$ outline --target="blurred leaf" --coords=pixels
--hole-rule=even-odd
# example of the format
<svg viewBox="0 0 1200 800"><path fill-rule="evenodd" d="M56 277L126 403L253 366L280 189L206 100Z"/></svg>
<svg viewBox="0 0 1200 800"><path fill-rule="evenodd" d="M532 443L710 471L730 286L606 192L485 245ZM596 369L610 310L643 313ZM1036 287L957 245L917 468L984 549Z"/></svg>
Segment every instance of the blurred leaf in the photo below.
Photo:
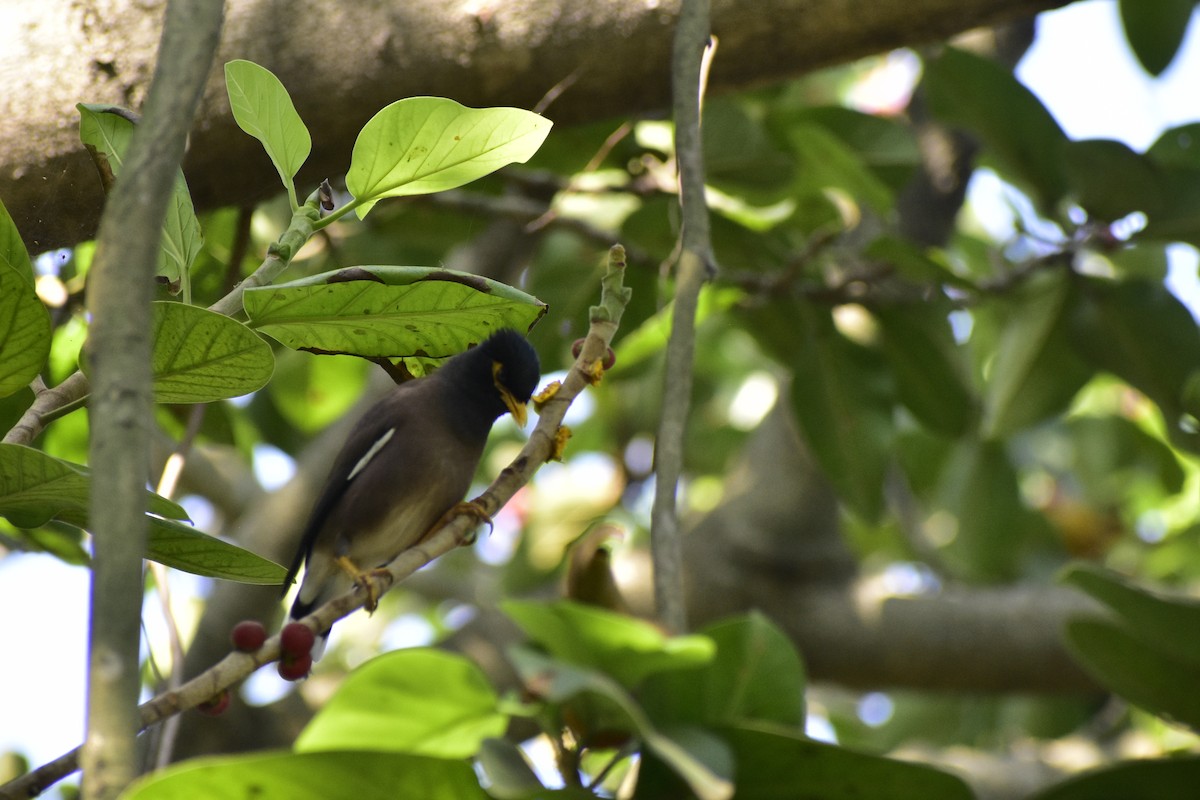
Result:
<svg viewBox="0 0 1200 800"><path fill-rule="evenodd" d="M1033 197L1044 214L1050 215L1066 191L1067 183L1060 151L1067 139L1058 123L1037 97L1000 64L955 48L945 48L937 58L925 61L924 86L933 114L946 123L963 127L979 136L1000 167L1009 177L1030 188Z"/></svg>
<svg viewBox="0 0 1200 800"><path fill-rule="evenodd" d="M394 358L412 356L443 358L459 353L503 327L528 330L546 313L546 306L532 296L501 283L470 274L435 268L388 266L364 266L333 271L287 283L247 290L242 297L251 325L292 348L327 354L339 353L370 357Z"/></svg>
<svg viewBox="0 0 1200 800"><path fill-rule="evenodd" d="M480 668L463 656L427 648L414 648L390 652L376 657L352 671L295 741L295 751L362 750L405 753L450 759L468 758L477 752L486 738L503 736L508 717L497 709L497 696Z"/></svg>
<svg viewBox="0 0 1200 800"><path fill-rule="evenodd" d="M168 204L164 222L157 274L163 278L174 291L190 268L202 246L202 236L186 181L181 168L177 173L171 200ZM123 163L124 156L133 135L133 123L121 113L123 110L111 105L81 103L76 106L80 114L80 138L85 145L107 163L114 177L119 176Z"/></svg>
<svg viewBox="0 0 1200 800"><path fill-rule="evenodd" d="M4 204L0 200L0 267L7 266L32 287L35 279L31 262L26 248L14 221Z"/></svg>
<svg viewBox="0 0 1200 800"><path fill-rule="evenodd" d="M151 516L148 520L149 526L146 558L192 574L254 585L281 585L286 575L286 568L252 552L197 530L186 524Z"/></svg>
<svg viewBox="0 0 1200 800"><path fill-rule="evenodd" d="M570 601L550 603L509 600L500 604L501 609L533 640L555 657L571 664L594 668L608 674L626 688L634 688L649 675L666 670L690 669L712 661L715 650L712 640L699 635L670 637L648 622L595 607Z"/></svg>
<svg viewBox="0 0 1200 800"><path fill-rule="evenodd" d="M610 675L560 662L523 647L514 647L509 649L509 656L528 691L552 703L563 704L581 695L596 695L604 698L611 708L617 709L627 718L626 729L636 733L652 754L671 768L700 800L727 800L733 796L733 786L725 776L729 767L727 751L721 742L703 731L692 729L682 729L669 735L655 728L634 699Z"/></svg>
<svg viewBox="0 0 1200 800"><path fill-rule="evenodd" d="M1163 800L1185 797L1200 783L1200 756L1182 756L1166 759L1129 761L1092 770L1073 776L1032 796L1029 800L1111 800L1116 797L1122 800Z"/></svg>
<svg viewBox="0 0 1200 800"><path fill-rule="evenodd" d="M260 389L270 380L274 366L274 358L269 345L244 324L206 309L175 302L156 302L152 304L153 345L152 360L155 400L160 403L201 403L245 395Z"/></svg>
<svg viewBox="0 0 1200 800"><path fill-rule="evenodd" d="M660 724L690 724L708 727L749 722L770 722L802 728L805 723L804 695L806 680L803 664L790 639L763 614L755 612L709 625L698 633L713 640L717 648L716 657L703 666L693 669L658 673L649 678L641 694L650 717Z"/></svg>
<svg viewBox="0 0 1200 800"><path fill-rule="evenodd" d="M837 331L828 311L801 304L774 302L745 317L747 327L771 355L793 371L791 394L792 407L809 446L844 501L856 512L868 520L877 520L883 509L882 482L892 454L892 400L886 367L877 354L847 339Z"/></svg>
<svg viewBox="0 0 1200 800"><path fill-rule="evenodd" d="M413 97L397 101L383 108L368 121L357 138L346 180L347 189L360 204L356 210L360 218L364 218L378 200L388 197L432 193L458 187L514 162L523 163L535 153L548 134L552 123L538 114L515 108L467 108L449 99L433 97Z"/></svg>
<svg viewBox="0 0 1200 800"><path fill-rule="evenodd" d="M1073 565L1063 573L1061 580L1082 590L1109 607L1119 615L1129 632L1156 651L1200 669L1200 634L1200 616L1200 600L1180 595L1169 596L1138 585L1123 575L1095 565L1080 563Z"/></svg>
<svg viewBox="0 0 1200 800"><path fill-rule="evenodd" d="M893 192L887 185L869 170L860 156L825 127L814 123L799 123L790 128L789 137L799 161L799 181L801 190L817 195L831 188L840 189L860 204L868 205L878 213L887 213L894 204Z"/></svg>
<svg viewBox="0 0 1200 800"><path fill-rule="evenodd" d="M785 189L797 170L792 157L775 146L766 134L762 122L748 114L745 104L726 96L709 98L705 103L703 144L706 180L728 192L746 191L760 196L759 200L764 201Z"/></svg>
<svg viewBox="0 0 1200 800"><path fill-rule="evenodd" d="M864 253L870 259L884 262L892 266L901 277L912 283L938 285L943 284L971 291L978 290L974 283L957 275L947 266L937 260L924 250L906 239L885 235L875 239L865 248Z"/></svg>
<svg viewBox="0 0 1200 800"><path fill-rule="evenodd" d="M1103 258L1111 264L1115 275L1121 279L1136 279L1162 281L1167 277L1169 266L1166 244L1152 242L1138 241L1134 243L1103 254Z"/></svg>
<svg viewBox="0 0 1200 800"><path fill-rule="evenodd" d="M1123 416L1074 416L1066 422L1074 452L1071 468L1093 502L1107 502L1123 497L1138 472L1152 477L1166 494L1179 493L1184 487L1185 473L1175 452L1162 440L1148 433L1136 423Z"/></svg>
<svg viewBox="0 0 1200 800"><path fill-rule="evenodd" d="M1172 62L1185 36L1192 13L1195 7L1195 0L1120 0L1119 5L1121 18L1130 47L1145 70L1154 77L1160 75Z"/></svg>
<svg viewBox="0 0 1200 800"><path fill-rule="evenodd" d="M920 152L911 126L891 117L865 113L841 106L801 107L787 118L789 128L796 121L815 123L823 127L851 148L863 165L893 191L899 191L909 179L921 160Z"/></svg>
<svg viewBox="0 0 1200 800"><path fill-rule="evenodd" d="M977 419L977 403L968 381L963 355L955 341L948 320L948 303L931 303L881 306L870 309L882 328L882 348L892 368L899 398L920 422L931 430L950 436L958 436L966 432Z"/></svg>
<svg viewBox="0 0 1200 800"><path fill-rule="evenodd" d="M304 353L282 350L277 358L274 375L268 387L271 398L284 418L300 432L310 434L320 430L343 416L360 397L366 383L370 364L362 359L340 356L316 358Z"/></svg>
<svg viewBox="0 0 1200 800"><path fill-rule="evenodd" d="M1138 210L1152 217L1157 214L1163 201L1163 183L1153 160L1134 151L1122 142L1110 140L1065 141L1062 152L1063 165L1071 193L1092 218L1112 222Z"/></svg>
<svg viewBox="0 0 1200 800"><path fill-rule="evenodd" d="M500 738L490 738L484 740L477 755L479 768L485 779L489 795L500 800L525 800L544 788L524 753L516 744ZM590 800L594 795L587 793L586 797Z"/></svg>
<svg viewBox="0 0 1200 800"><path fill-rule="evenodd" d="M1069 320L1072 341L1078 352L1096 368L1113 373L1150 397L1162 410L1172 430L1178 432L1184 388L1192 372L1200 362L1200 328L1185 306L1160 283L1141 281L1117 282L1088 278L1080 280L1081 289Z"/></svg>
<svg viewBox="0 0 1200 800"><path fill-rule="evenodd" d="M1196 676L1200 671L1195 661L1181 661L1157 649L1147 647L1145 642L1122 625L1098 619L1075 618L1066 624L1066 639L1072 651L1085 669L1104 685L1130 702L1152 712L1200 730L1200 694L1195 691ZM1186 636L1188 632L1180 631L1179 636Z"/></svg>
<svg viewBox="0 0 1200 800"><path fill-rule="evenodd" d="M952 516L943 523L952 527L950 531L939 531L936 536L948 540L940 552L959 575L974 581L995 582L1015 578L1024 554L1025 537L1029 532L1028 517L1033 515L1022 504L1016 473L1001 443L989 441L964 441L957 446L940 479L939 506Z"/></svg>
<svg viewBox="0 0 1200 800"><path fill-rule="evenodd" d="M1067 338L1066 321L1074 286L1065 273L1041 273L1027 282L1009 305L985 394L985 407L982 434L986 439L1002 438L1051 416L1062 412L1090 376L1090 372L1074 353Z"/></svg>
<svg viewBox="0 0 1200 800"><path fill-rule="evenodd" d="M331 798L353 798L357 800L391 800L420 797L424 800L488 800L480 786L470 763L460 759L446 760L391 753L341 751L337 752L288 753L269 752L235 756L220 756L190 759L144 777L133 784L121 795L121 800L193 800L197 798L287 798L291 800L327 800Z"/></svg>
<svg viewBox="0 0 1200 800"><path fill-rule="evenodd" d="M50 317L30 282L25 278L19 268L0 262L0 397L11 395L27 387L40 372L49 354L52 339ZM4 219L0 219L0 238L3 238Z"/></svg>
<svg viewBox="0 0 1200 800"><path fill-rule="evenodd" d="M732 746L737 767L736 796L739 800L860 800L864 798L886 798L890 800L971 800L975 796L959 778L925 765L865 754L809 739L801 731L772 726L745 725L720 730L721 735ZM637 797L674 797L672 785L660 767L649 758L639 777Z"/></svg>
<svg viewBox="0 0 1200 800"><path fill-rule="evenodd" d="M266 69L252 62L238 59L226 63L224 68L227 91L233 116L240 128L261 142L275 167L294 205L296 201L293 179L311 151L311 137L306 127L296 111L288 92L276 76Z"/></svg>

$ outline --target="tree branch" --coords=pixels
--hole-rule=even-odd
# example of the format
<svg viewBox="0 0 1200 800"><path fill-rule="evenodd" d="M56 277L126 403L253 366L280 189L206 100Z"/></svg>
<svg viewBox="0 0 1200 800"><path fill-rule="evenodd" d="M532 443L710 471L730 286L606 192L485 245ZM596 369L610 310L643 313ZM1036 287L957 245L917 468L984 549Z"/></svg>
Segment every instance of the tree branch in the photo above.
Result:
<svg viewBox="0 0 1200 800"><path fill-rule="evenodd" d="M601 306L593 307L591 324L582 350L560 387L540 405L539 420L523 449L476 501L491 516L504 506L547 460L558 457L562 446L559 431L568 408L583 389L599 380L601 362L617 329L622 311L630 296L620 285L624 266L622 249L617 245L610 254L610 267L603 285ZM214 697L280 656L280 635L274 635L255 653L232 652L201 674L183 684L177 691L168 691L143 704L139 709L142 730ZM474 539L470 534L476 522L471 515L458 515L415 546L401 553L380 573L371 573L368 579L376 598L434 559ZM0 798L31 798L79 767L79 748L1 787ZM325 604L301 621L316 631L324 630L364 605L366 596L359 587Z"/></svg>
<svg viewBox="0 0 1200 800"><path fill-rule="evenodd" d="M93 321L86 354L96 380L90 418L92 482L90 509L94 552L91 588L87 736L82 755L84 798L99 800L116 797L135 776L136 703L141 684L138 665L142 592L142 559L146 548L145 487L147 483L152 412L149 310L166 209L191 122L216 49L223 12L221 0L174 0L168 8L157 66L141 124L135 128L124 168L109 198L89 279L89 298Z"/></svg>

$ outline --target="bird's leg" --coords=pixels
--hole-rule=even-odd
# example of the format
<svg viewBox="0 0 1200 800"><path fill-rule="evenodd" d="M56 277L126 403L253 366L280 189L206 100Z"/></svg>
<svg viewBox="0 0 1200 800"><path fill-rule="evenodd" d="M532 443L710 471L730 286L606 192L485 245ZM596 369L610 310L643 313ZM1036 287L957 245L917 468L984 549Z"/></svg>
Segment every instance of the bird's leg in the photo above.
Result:
<svg viewBox="0 0 1200 800"><path fill-rule="evenodd" d="M364 571L358 568L358 566L345 555L336 557L336 562L351 578L357 587L363 591L367 597L364 606L369 613L373 613L377 609L378 596L369 578L374 574L384 570L376 569Z"/></svg>
<svg viewBox="0 0 1200 800"><path fill-rule="evenodd" d="M434 532L451 522L456 516L465 515L475 518L479 522L485 523L489 526L489 530L495 526L491 517L477 501L461 501L447 511L439 519L422 538L422 541ZM471 544L475 538L473 534L463 544Z"/></svg>

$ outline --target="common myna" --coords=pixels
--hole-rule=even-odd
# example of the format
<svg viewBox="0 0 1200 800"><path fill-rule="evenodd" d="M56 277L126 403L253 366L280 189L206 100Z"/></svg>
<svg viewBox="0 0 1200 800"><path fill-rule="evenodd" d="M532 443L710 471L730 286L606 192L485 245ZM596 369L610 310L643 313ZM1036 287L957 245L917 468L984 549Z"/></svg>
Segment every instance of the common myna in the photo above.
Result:
<svg viewBox="0 0 1200 800"><path fill-rule="evenodd" d="M349 590L363 573L384 566L405 549L419 542L448 511L465 498L493 423L507 411L523 426L526 418L526 407L540 377L537 355L522 334L501 329L479 345L452 358L430 375L402 384L369 410L352 430L315 505L284 585L287 592L303 561L307 568L289 616L292 620L301 619L323 603ZM312 654L319 656L324 644L322 636Z"/></svg>

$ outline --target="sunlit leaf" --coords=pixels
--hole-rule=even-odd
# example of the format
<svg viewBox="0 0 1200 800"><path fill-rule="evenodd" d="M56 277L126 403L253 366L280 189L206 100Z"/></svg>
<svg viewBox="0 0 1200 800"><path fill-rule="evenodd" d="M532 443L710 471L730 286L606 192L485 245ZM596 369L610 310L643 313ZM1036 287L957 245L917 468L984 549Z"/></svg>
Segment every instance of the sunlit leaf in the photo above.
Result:
<svg viewBox="0 0 1200 800"><path fill-rule="evenodd" d="M48 312L36 294L33 286L16 267L0 262L0 397L8 396L28 386L41 370L49 354L51 342L51 324ZM5 226L0 218L0 230Z"/></svg>
<svg viewBox="0 0 1200 800"><path fill-rule="evenodd" d="M284 567L247 550L197 530L186 524L156 517L148 517L149 525L146 558L176 569L197 575L256 585L280 585L287 574Z"/></svg>
<svg viewBox="0 0 1200 800"><path fill-rule="evenodd" d="M233 60L225 64L226 86L234 119L243 130L260 141L278 172L295 205L294 177L311 152L311 138L308 130L299 116L288 93L280 81L268 70L252 62L244 60Z"/></svg>
<svg viewBox="0 0 1200 800"><path fill-rule="evenodd" d="M252 326L293 348L327 354L335 353L392 358L415 356L442 358L459 353L502 327L528 330L547 310L537 299L509 286L471 274L423 267L365 266L348 268L283 284L246 291L242 299Z"/></svg>
<svg viewBox="0 0 1200 800"><path fill-rule="evenodd" d="M167 281L172 288L177 287L191 266L202 246L202 237L183 171L178 169L171 199L168 203L164 223L157 274ZM76 104L81 116L80 137L84 144L99 155L108 165L113 177L120 176L125 154L133 135L133 123L114 106L98 104Z"/></svg>
<svg viewBox="0 0 1200 800"><path fill-rule="evenodd" d="M334 752L290 753L273 752L189 759L144 777L121 794L121 800L192 800L199 797L240 797L285 798L289 800L326 800L339 797L360 800L391 800L420 797L424 800L488 800L468 761L460 759L446 760L391 753L338 751Z"/></svg>
<svg viewBox="0 0 1200 800"><path fill-rule="evenodd" d="M480 668L463 656L425 648L394 651L374 658L353 671L302 732L295 745L296 751L361 750L397 752L451 759L469 757L477 752L486 738L503 736L508 719L497 707L497 696Z"/></svg>
<svg viewBox="0 0 1200 800"><path fill-rule="evenodd" d="M34 275L32 265L26 248L14 221L1 199L0 201L0 266L7 266L13 270L28 283L32 286L34 282Z"/></svg>
<svg viewBox="0 0 1200 800"><path fill-rule="evenodd" d="M512 163L522 163L535 153L548 134L552 123L539 115L516 108L467 108L449 99L433 97L414 97L397 101L383 108L364 126L355 144L350 168L346 176L347 188L360 204L356 212L363 218L378 200L388 197L431 193L458 187Z"/></svg>

